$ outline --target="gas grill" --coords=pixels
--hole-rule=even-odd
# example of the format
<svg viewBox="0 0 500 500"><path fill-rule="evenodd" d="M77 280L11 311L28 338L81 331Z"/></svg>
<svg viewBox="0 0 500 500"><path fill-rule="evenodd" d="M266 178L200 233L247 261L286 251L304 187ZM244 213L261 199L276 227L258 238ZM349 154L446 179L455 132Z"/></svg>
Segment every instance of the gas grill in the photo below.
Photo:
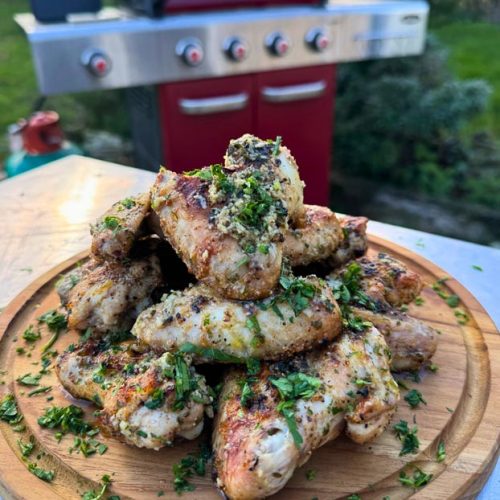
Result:
<svg viewBox="0 0 500 500"><path fill-rule="evenodd" d="M264 138L280 136L296 157L306 184L306 201L327 205L335 88L335 64L341 62L419 54L423 48L429 7L423 1L371 0L344 0L327 3L287 0L268 2L261 0L129 0L127 7L103 10L89 19L76 16L63 23L47 24L38 23L31 14L18 14L16 20L26 33L31 44L40 92L45 95L126 87L138 167L156 170L161 163L178 172L221 161L228 141L248 131Z"/></svg>

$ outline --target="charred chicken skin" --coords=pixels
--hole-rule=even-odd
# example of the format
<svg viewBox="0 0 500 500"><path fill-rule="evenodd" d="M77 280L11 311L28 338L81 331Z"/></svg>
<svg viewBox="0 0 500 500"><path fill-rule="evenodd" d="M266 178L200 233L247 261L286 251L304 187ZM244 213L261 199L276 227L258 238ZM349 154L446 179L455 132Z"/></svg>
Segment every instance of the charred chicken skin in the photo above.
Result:
<svg viewBox="0 0 500 500"><path fill-rule="evenodd" d="M398 386L390 374L387 346L383 337L374 327L361 334L346 333L328 347L297 356L284 362L264 366L259 374L250 379L244 371L235 369L227 373L220 397L213 437L214 461L218 485L227 496L234 500L248 500L270 496L284 487L296 468L308 460L313 450L336 438L345 427L348 435L357 443L364 443L380 435L388 425L399 398Z"/></svg>
<svg viewBox="0 0 500 500"><path fill-rule="evenodd" d="M142 353L133 352L128 344L110 345L102 340L88 342L79 346L72 352L67 351L58 357L56 365L56 373L63 386L75 397L91 400L100 407L99 424L104 430L127 443L134 446L156 449L172 444L175 438L195 439L201 432L203 427L203 419L205 411L212 417L212 399L203 377L197 373L190 364L190 358L179 355L167 354L160 356L150 352Z"/></svg>
<svg viewBox="0 0 500 500"><path fill-rule="evenodd" d="M97 333L103 333L108 331L127 330L132 326L139 313L152 304L151 294L162 282L162 275L158 258L155 254L144 258L132 259L126 263L106 261L100 262L92 259L67 275L58 283L57 288L61 301L68 311L68 327L80 330L90 328Z"/></svg>
<svg viewBox="0 0 500 500"><path fill-rule="evenodd" d="M178 351L186 342L202 349L216 349L228 355L240 358L252 357L260 359L280 359L331 340L340 333L342 323L338 307L326 282L314 276L304 278L282 277L280 288L270 297L260 301L235 301L218 297L211 288L201 284L164 296L161 302L142 312L131 331L139 340L159 351ZM201 352L196 358L200 361L207 361Z"/></svg>
<svg viewBox="0 0 500 500"><path fill-rule="evenodd" d="M305 205L305 210L304 215L297 224L291 226L285 237L284 248L284 255L288 258L289 262L292 267L309 265L314 262L324 261L337 251L343 242L343 233L339 222L335 214L329 208L313 205Z"/></svg>
<svg viewBox="0 0 500 500"><path fill-rule="evenodd" d="M117 202L91 226L91 233L92 237L91 252L97 260L113 261L122 260L127 257L135 241L140 233L142 224L150 210L150 193L149 192L126 198Z"/></svg>

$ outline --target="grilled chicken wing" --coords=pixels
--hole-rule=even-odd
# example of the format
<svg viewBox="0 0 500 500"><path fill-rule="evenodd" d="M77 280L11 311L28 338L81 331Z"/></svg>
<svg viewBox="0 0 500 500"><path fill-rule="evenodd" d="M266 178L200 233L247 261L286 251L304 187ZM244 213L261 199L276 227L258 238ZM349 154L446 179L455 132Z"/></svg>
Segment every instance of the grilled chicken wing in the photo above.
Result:
<svg viewBox="0 0 500 500"><path fill-rule="evenodd" d="M402 263L385 253L379 253L376 258L362 257L354 261L359 269L359 283L363 291L377 306L379 310L385 310L388 305L397 306L411 302L417 297L421 290L423 285L421 277L416 273L410 270ZM352 262L346 266L329 274L329 279L342 279L345 273L349 271Z"/></svg>
<svg viewBox="0 0 500 500"><path fill-rule="evenodd" d="M63 278L58 289L63 303L69 312L68 319L68 325L72 328L83 330L90 328L96 332L103 332L129 329L140 312L152 304L151 295L156 288L162 283L162 275L158 258L154 255L138 259L133 259L126 263L114 262L97 262L93 259L80 268Z"/></svg>
<svg viewBox="0 0 500 500"><path fill-rule="evenodd" d="M91 226L92 243L91 247L91 251L97 260L121 260L128 256L134 242L140 232L140 228L150 209L150 193L149 192L126 198L117 202Z"/></svg>
<svg viewBox="0 0 500 500"><path fill-rule="evenodd" d="M131 445L148 448L158 449L173 442L176 437L194 439L201 433L203 426L203 419L205 411L212 417L211 397L203 376L199 375L190 364L190 358L166 353L160 357L151 353L136 353L124 344L111 346L103 341L99 342L91 341L77 347L73 352L67 351L58 357L56 365L56 373L63 386L75 397L91 400L102 408L99 417L99 425L111 434ZM182 386L179 392L177 379L182 379Z"/></svg>
<svg viewBox="0 0 500 500"><path fill-rule="evenodd" d="M391 361L391 371L413 370L417 370L427 361L433 356L436 350L438 339L436 330L421 321L393 309L383 312L375 312L365 309L357 307L352 307L352 312L357 316L372 323L385 337L387 343L392 354Z"/></svg>
<svg viewBox="0 0 500 500"><path fill-rule="evenodd" d="M284 254L288 259L292 267L305 266L315 262L323 261L337 252L344 238L341 226L335 214L329 208L313 205L305 205L305 211L304 216L299 223L289 229L286 235L284 245Z"/></svg>
<svg viewBox="0 0 500 500"><path fill-rule="evenodd" d="M226 377L219 401L219 409L213 433L214 459L218 485L229 498L236 500L263 498L275 493L284 487L296 468L308 460L313 450L336 438L345 426L349 436L358 443L364 443L380 435L389 423L399 397L398 387L390 374L385 339L374 327L362 334L346 333L336 342L323 349L300 355L288 361L266 365L251 386L253 397L242 405L242 395L246 374L241 370L233 369ZM281 400L280 391L291 391L285 379L292 384L297 380L303 383L304 396L295 401L290 418L294 422L300 439L294 436L284 414L278 410ZM312 385L316 389L307 392ZM304 375L313 379L303 379Z"/></svg>
<svg viewBox="0 0 500 500"><path fill-rule="evenodd" d="M257 302L248 301L244 302L219 298L208 286L199 284L185 290L164 296L161 303L154 305L141 313L131 331L139 339L155 349L166 351L176 351L186 342L202 348L215 348L227 354L244 358L249 356L261 359L280 359L333 339L339 333L341 326L340 312L329 287L322 279L313 276L304 278L281 278L282 285L270 298Z"/></svg>
<svg viewBox="0 0 500 500"><path fill-rule="evenodd" d="M360 257L365 254L368 246L366 231L368 219L364 217L345 216L339 219L343 237L339 246L328 258L328 264L332 267L338 267L343 265L354 258Z"/></svg>
<svg viewBox="0 0 500 500"><path fill-rule="evenodd" d="M288 210L288 215L291 221L297 222L304 216L303 194L304 184L300 179L298 167L294 158L288 148L281 145L281 138L277 138L276 141L268 140L263 140L250 134L246 134L237 139L231 140L225 155L225 166L228 168L234 168L234 166L244 167L259 168L264 164L272 164L275 168L284 196L284 201Z"/></svg>
<svg viewBox="0 0 500 500"><path fill-rule="evenodd" d="M286 228L286 208L278 198L266 197L265 212L257 214L258 206L253 204L253 197L233 199L231 203L210 203L211 186L217 183L213 180L205 180L196 176L181 175L164 170L159 173L152 192L153 207L159 216L163 233L187 266L190 272L227 298L244 299L262 298L270 294L279 277L282 260L282 233ZM222 178L229 183L230 176L221 171ZM244 213L248 204L248 215L237 216ZM215 197L219 191L214 187ZM207 175L213 175L206 169Z"/></svg>

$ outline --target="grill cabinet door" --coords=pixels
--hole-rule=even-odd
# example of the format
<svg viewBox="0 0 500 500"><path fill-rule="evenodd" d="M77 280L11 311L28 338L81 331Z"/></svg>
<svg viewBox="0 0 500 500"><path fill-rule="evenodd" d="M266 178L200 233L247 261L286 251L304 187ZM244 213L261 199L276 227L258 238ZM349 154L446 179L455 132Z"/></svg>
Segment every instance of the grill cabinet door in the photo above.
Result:
<svg viewBox="0 0 500 500"><path fill-rule="evenodd" d="M274 138L278 135L282 136L283 143L289 148L296 159L300 169L300 175L306 184L305 199L307 203L328 205L329 197L329 177L333 136L334 79L335 66L324 66L267 72L256 75L258 104L257 109L257 135L263 138Z"/></svg>
<svg viewBox="0 0 500 500"><path fill-rule="evenodd" d="M253 79L251 75L239 76L159 85L160 129L165 166L172 170L180 172L216 163L223 163L223 156L230 140L254 129L251 103L252 99Z"/></svg>

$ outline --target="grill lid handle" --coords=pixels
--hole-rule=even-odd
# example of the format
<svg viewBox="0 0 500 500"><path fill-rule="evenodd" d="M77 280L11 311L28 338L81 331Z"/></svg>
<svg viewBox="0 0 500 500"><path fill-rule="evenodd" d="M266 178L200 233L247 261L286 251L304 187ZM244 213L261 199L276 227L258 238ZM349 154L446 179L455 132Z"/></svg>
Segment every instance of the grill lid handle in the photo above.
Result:
<svg viewBox="0 0 500 500"><path fill-rule="evenodd" d="M207 98L193 99L179 99L179 107L184 114L191 115L204 115L239 110L245 108L249 100L249 95L245 92L231 95Z"/></svg>
<svg viewBox="0 0 500 500"><path fill-rule="evenodd" d="M279 87L265 87L260 91L265 101L270 102L277 103L311 99L319 97L323 94L327 86L325 80L320 80L320 81L302 84Z"/></svg>

